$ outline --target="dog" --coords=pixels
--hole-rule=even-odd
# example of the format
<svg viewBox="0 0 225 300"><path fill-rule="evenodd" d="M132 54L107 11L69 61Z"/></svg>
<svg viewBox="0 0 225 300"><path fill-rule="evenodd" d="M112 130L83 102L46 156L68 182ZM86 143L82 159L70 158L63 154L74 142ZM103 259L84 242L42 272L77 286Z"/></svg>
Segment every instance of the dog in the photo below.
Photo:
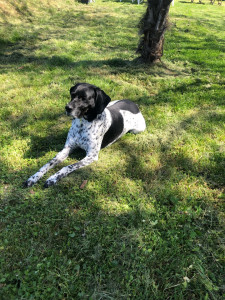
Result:
<svg viewBox="0 0 225 300"><path fill-rule="evenodd" d="M55 184L61 179L76 170L91 164L93 162L98 160L99 151L104 148L110 145L116 141L127 132L131 132L135 134L142 132L146 129L146 124L144 118L137 105L133 102L129 100L118 100L110 102L111 100L109 96L101 89L91 84L85 83L79 83L70 88L71 101L65 106L66 114L72 118L72 125L68 133L67 139L63 149L51 160L25 182L25 187L30 187L38 181L49 170L66 159L71 152L77 148L80 148L86 151L86 156L81 160L73 164L64 167L46 180L44 187L46 188Z"/></svg>

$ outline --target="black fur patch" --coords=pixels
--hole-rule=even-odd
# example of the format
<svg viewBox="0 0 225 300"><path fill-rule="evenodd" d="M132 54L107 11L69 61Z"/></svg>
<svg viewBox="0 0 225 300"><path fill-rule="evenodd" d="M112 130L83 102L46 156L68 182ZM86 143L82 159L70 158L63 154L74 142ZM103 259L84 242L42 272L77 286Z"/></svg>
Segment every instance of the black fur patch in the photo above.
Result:
<svg viewBox="0 0 225 300"><path fill-rule="evenodd" d="M130 112L134 114L136 114L140 112L138 106L133 102L129 100L122 100L118 101L114 104L112 106L108 107L109 110L113 108L113 109L118 111L121 110L125 110Z"/></svg>
<svg viewBox="0 0 225 300"><path fill-rule="evenodd" d="M110 127L104 136L101 147L102 148L106 147L109 144L115 141L121 134L123 130L124 126L123 116L121 115L120 110L125 110L135 114L139 113L139 109L138 109L137 105L129 100L121 100L112 105L106 108L110 111L112 119L112 123Z"/></svg>

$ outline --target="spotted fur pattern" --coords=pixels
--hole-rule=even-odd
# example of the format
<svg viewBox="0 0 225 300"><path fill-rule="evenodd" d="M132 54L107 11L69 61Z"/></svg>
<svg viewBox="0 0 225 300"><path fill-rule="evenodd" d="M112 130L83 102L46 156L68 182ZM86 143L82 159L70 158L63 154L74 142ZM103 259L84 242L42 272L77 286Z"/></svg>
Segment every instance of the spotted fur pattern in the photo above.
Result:
<svg viewBox="0 0 225 300"><path fill-rule="evenodd" d="M52 168L66 159L71 152L77 148L80 148L86 151L86 155L84 159L68 166L64 167L46 180L44 187L48 187L57 183L61 179L76 170L84 167L99 159L98 157L100 149L110 145L120 138L123 135L128 132L138 133L144 131L146 127L144 119L136 104L128 100L122 100L120 101L113 101L104 109L102 113L98 114L93 121L86 120L85 117L80 118L73 118L72 125L68 133L67 139L63 149L50 161L46 164L36 173L27 180L25 184L26 187L30 187L34 184L41 178ZM71 111L69 115L73 115ZM91 101L92 104L93 99Z"/></svg>

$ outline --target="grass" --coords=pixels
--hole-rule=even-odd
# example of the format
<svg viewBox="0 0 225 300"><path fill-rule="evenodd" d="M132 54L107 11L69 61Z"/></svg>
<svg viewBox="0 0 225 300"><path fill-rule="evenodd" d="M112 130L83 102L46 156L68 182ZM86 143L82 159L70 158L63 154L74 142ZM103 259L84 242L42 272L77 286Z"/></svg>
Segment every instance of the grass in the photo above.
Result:
<svg viewBox="0 0 225 300"><path fill-rule="evenodd" d="M137 25L145 9L145 5L134 5L130 2L98 1L90 5L84 5L71 1L8 1L1 2L0 91L1 98L0 175L1 250L0 299L7 299L219 299L224 299L225 294L224 217L225 123L224 104L224 6L199 5L177 0L170 13L171 29L166 33L163 63L152 66L137 65L135 52L138 42ZM83 157L83 152L74 153L66 162L48 173L38 184L29 189L22 189L23 182L62 148L71 122L64 114L64 107L69 98L69 89L73 83L84 81L100 86L113 100L128 98L139 104L147 123L147 130L142 134L136 136L129 134L113 145L101 152L98 162L70 175L49 189L42 188L46 178L62 167ZM84 180L88 180L83 190L79 188Z"/></svg>

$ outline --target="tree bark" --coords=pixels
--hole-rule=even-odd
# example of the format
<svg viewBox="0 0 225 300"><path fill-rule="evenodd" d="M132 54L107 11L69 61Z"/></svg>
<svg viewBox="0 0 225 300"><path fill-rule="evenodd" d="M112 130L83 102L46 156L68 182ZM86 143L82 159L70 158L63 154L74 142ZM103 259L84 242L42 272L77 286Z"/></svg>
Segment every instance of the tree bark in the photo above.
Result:
<svg viewBox="0 0 225 300"><path fill-rule="evenodd" d="M141 60L147 63L151 63L161 59L163 54L164 34L167 28L168 24L168 14L170 6L172 0L148 0L148 5L147 10L145 14L141 20L139 25L141 38L140 39L137 51L140 55Z"/></svg>

